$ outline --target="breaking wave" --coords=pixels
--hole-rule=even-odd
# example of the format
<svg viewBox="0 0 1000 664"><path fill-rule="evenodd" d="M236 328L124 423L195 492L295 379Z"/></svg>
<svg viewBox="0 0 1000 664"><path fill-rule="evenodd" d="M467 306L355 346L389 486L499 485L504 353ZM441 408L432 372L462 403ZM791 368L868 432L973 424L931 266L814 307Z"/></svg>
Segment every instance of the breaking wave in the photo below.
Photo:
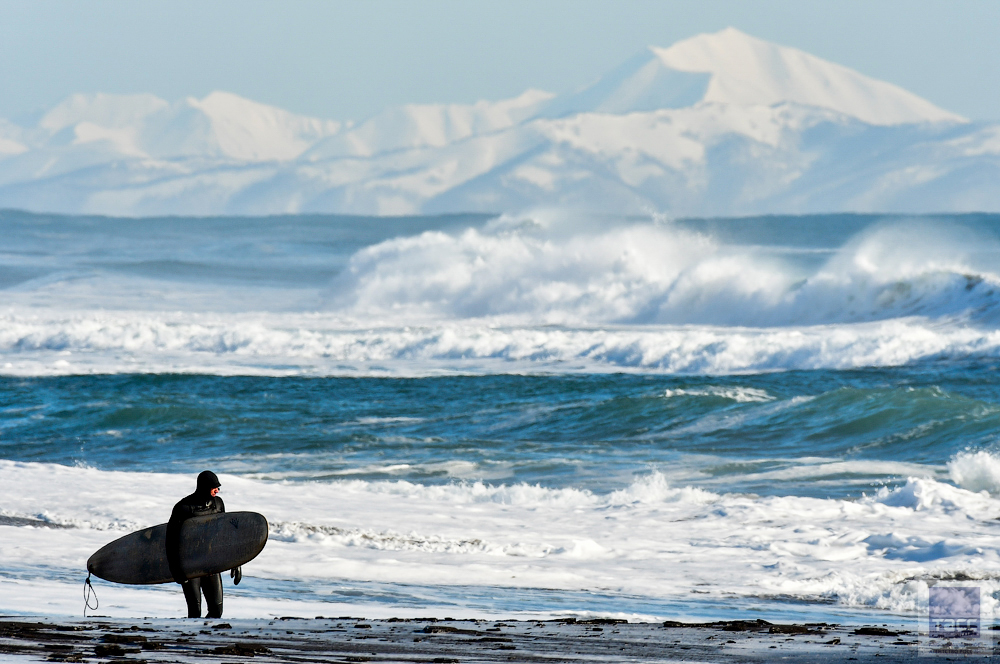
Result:
<svg viewBox="0 0 1000 664"><path fill-rule="evenodd" d="M626 371L717 374L782 370L896 365L941 358L1000 356L1000 243L988 224L975 228L923 219L841 226L832 236L821 227L790 240L785 231L825 219L800 218L781 226L770 220L718 220L712 223L598 221L546 213L529 218L505 217L477 226L367 239L355 220L337 230L352 241L328 250L306 243L275 258L272 235L247 236L247 256L204 254L200 263L177 263L175 255L200 245L196 236L173 239L162 261L149 246L121 266L93 268L91 227L66 232L65 252L74 251L73 238L88 238L76 265L32 280L23 265L0 316L0 374L17 375L140 372L187 372L220 374L415 375L449 373ZM738 223L744 234L737 238L715 228ZM51 261L30 269L51 270ZM263 249L254 255L254 236Z"/></svg>
<svg viewBox="0 0 1000 664"><path fill-rule="evenodd" d="M378 319L461 319L491 317L512 323L578 325L603 324L686 324L765 327L865 322L912 316L936 317L969 313L979 318L995 313L1000 296L999 242L964 229L911 220L876 226L822 257L820 264L808 266L809 252L781 252L768 247L725 244L709 235L666 224L636 224L604 230L569 232L566 221L545 225L514 225L508 219L483 229L469 229L458 235L435 232L392 239L357 252L335 285L337 305L354 314Z"/></svg>
<svg viewBox="0 0 1000 664"><path fill-rule="evenodd" d="M948 467L951 479L959 486L972 491L985 491L993 495L1000 495L1000 459L989 452L981 450L974 452L963 452L958 454L949 462Z"/></svg>
<svg viewBox="0 0 1000 664"><path fill-rule="evenodd" d="M276 314L215 316L192 322L192 316L139 312L115 314L86 312L71 318L10 315L0 316L0 351L5 357L0 372L10 375L62 375L86 373L164 372L263 375L355 375L359 374L424 375L439 373L646 371L685 374L722 374L779 370L893 366L925 360L1000 356L1000 330L986 330L956 321L935 321L913 318L847 325L776 328L736 328L713 326L661 326L588 328L540 327L503 327L472 321L408 327L338 328L319 317L298 327L289 327L287 317ZM733 394L736 400L756 397Z"/></svg>

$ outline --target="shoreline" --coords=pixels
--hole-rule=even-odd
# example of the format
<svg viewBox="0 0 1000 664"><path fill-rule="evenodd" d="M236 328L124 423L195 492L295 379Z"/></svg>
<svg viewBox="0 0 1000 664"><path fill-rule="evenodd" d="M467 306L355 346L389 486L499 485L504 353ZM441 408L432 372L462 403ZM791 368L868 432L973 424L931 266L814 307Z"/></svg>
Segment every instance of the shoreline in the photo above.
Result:
<svg viewBox="0 0 1000 664"><path fill-rule="evenodd" d="M694 623L631 623L616 619L499 620L421 619L304 618L296 617L245 620L68 618L0 616L0 661L86 662L90 661L147 662L253 661L258 662L403 662L445 664L468 662L655 662L672 661L762 662L779 660L789 662L850 661L883 663L909 661L918 656L929 662L952 661L966 653L953 649L934 652L924 646L915 632L878 625L780 624L755 619Z"/></svg>

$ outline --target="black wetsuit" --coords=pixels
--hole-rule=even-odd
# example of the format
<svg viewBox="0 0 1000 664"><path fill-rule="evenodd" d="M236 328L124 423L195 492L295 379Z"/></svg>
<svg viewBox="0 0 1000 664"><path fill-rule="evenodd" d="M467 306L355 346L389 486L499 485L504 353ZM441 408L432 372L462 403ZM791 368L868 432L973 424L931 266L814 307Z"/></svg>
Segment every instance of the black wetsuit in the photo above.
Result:
<svg viewBox="0 0 1000 664"><path fill-rule="evenodd" d="M205 471L198 476L197 490L179 501L174 507L167 525L166 542L168 563L175 581L181 583L187 604L189 618L201 617L201 596L203 592L208 608L208 618L221 618L223 608L223 591L221 577L218 573L196 579L186 579L181 571L179 556L179 541L180 527L183 522L192 517L225 512L224 502L220 497L211 495L211 491L221 485L215 473Z"/></svg>

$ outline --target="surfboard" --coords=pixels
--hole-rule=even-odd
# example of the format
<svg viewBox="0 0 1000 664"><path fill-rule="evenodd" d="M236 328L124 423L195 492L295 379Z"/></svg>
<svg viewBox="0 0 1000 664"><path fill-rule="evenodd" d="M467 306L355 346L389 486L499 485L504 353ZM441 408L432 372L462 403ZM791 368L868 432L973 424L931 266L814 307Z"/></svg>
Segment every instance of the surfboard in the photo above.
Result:
<svg viewBox="0 0 1000 664"><path fill-rule="evenodd" d="M180 557L182 569L186 578L197 578L225 571L249 562L263 550L268 537L268 525L264 516L252 512L229 512L190 518L182 523L180 534ZM166 554L166 524L160 524L122 537L104 546L91 556L87 563L88 571L99 578L116 583L145 585L173 582Z"/></svg>

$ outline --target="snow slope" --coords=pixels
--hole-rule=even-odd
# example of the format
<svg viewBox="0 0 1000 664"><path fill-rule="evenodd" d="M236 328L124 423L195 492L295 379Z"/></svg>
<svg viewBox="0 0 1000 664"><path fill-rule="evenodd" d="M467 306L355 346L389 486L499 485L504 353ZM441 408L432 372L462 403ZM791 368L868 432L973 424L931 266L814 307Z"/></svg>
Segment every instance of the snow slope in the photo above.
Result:
<svg viewBox="0 0 1000 664"><path fill-rule="evenodd" d="M731 28L641 52L580 91L558 96L532 89L508 101L405 106L385 111L357 125L304 117L222 92L170 103L150 95L74 95L51 109L31 128L0 121L0 207L66 212L127 215L316 212L384 214L514 210L536 205L557 205L611 213L662 212L689 215L734 215L766 212L999 210L1000 198L1000 126L971 123L904 90L795 49L770 44Z"/></svg>
<svg viewBox="0 0 1000 664"><path fill-rule="evenodd" d="M248 161L286 160L295 158L319 140L338 131L341 123L297 116L281 109L254 102L226 92L214 92L202 99L187 98L173 104L148 94L126 95L92 94L76 94L63 101L43 116L38 127L48 133L44 146L80 145L96 142L109 142L121 155L162 158L196 156Z"/></svg>
<svg viewBox="0 0 1000 664"><path fill-rule="evenodd" d="M365 157L398 150L428 147L440 147L475 136L509 128L535 115L554 95L540 90L529 90L518 97L494 103L483 101L470 105L448 104L411 104L388 109L355 127L320 141L303 157L310 161L340 157Z"/></svg>

